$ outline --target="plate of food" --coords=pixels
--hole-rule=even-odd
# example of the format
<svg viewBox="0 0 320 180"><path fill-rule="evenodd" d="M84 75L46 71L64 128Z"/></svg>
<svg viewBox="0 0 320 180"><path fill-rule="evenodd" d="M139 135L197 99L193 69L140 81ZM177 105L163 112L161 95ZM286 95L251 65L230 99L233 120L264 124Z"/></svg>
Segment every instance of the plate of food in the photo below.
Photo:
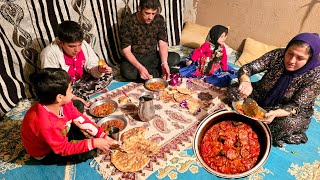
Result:
<svg viewBox="0 0 320 180"><path fill-rule="evenodd" d="M99 100L91 104L91 105L89 109L89 113L94 116L97 117L105 117L111 114L117 110L118 106L117 102L114 101L110 99L102 99L104 100Z"/></svg>
<svg viewBox="0 0 320 180"><path fill-rule="evenodd" d="M243 106L243 102L245 101L241 100L240 101L232 102L232 106L234 110L240 114L241 114L252 119L259 120L259 121L263 121L265 120L265 116L264 116L267 111L262 108L259 106L258 105L257 110L256 112L252 112L250 113L245 111Z"/></svg>
<svg viewBox="0 0 320 180"><path fill-rule="evenodd" d="M154 78L147 80L145 83L146 90L147 89L151 91L159 91L163 90L168 87L168 83L165 79L159 78Z"/></svg>
<svg viewBox="0 0 320 180"><path fill-rule="evenodd" d="M123 116L117 115L110 115L110 116L103 118L97 122L97 125L101 127L106 133L108 133L111 127L115 127L119 128L120 133L123 129L125 129L127 125L127 122Z"/></svg>

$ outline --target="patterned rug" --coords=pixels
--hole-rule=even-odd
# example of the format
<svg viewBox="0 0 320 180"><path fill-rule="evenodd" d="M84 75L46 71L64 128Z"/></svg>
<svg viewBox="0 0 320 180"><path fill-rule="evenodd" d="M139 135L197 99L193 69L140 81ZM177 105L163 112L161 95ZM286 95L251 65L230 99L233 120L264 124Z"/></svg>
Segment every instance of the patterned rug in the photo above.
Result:
<svg viewBox="0 0 320 180"><path fill-rule="evenodd" d="M201 109L194 114L190 113L188 109L173 101L165 102L159 98L153 99L156 112L156 116L150 122L143 122L129 117L128 126L121 132L124 132L134 127L144 127L147 129L146 138L158 144L161 148L160 152L152 157L148 165L141 171L133 173L122 173L114 167L110 161L110 154L102 154L95 158L90 164L105 178L120 179L120 178L131 179L146 179L153 173L156 171L163 171L164 174L166 170L161 170L161 168L169 159L173 159L180 152L191 146L193 140L193 136L199 122L210 113L224 109L228 109L228 106L222 103L223 95L224 90L218 88L209 84L205 83L201 80L193 79L184 79L183 83L180 86L194 91L193 97L199 99L200 92L202 96L202 101L206 101L210 106ZM108 98L118 101L118 97L123 96L122 90L126 92L134 104L138 105L139 102L138 97L146 90L143 84L131 83L121 88L102 95L92 100L92 102L99 99ZM122 115L122 111L118 110L113 114ZM160 172L159 177L163 176ZM157 92L155 97L159 96ZM93 119L97 121L100 119Z"/></svg>

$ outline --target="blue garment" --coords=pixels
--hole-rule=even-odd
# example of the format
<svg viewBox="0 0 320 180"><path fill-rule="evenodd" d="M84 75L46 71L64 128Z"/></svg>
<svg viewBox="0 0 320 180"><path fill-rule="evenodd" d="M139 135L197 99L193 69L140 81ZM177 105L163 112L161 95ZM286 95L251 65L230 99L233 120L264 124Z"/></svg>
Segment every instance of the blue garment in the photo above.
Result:
<svg viewBox="0 0 320 180"><path fill-rule="evenodd" d="M194 73L198 67L198 62L194 62L188 66L184 65L185 66L180 67L179 72L182 77L197 77L192 75L194 74ZM185 64L188 60L180 62L182 63L184 62Z"/></svg>
<svg viewBox="0 0 320 180"><path fill-rule="evenodd" d="M237 78L238 72L237 70L236 70L232 67L228 65L228 70L226 71L222 71L221 67L216 71L215 71L213 75L205 77L204 80L204 81L219 87L225 87L229 86L232 80L232 79Z"/></svg>
<svg viewBox="0 0 320 180"><path fill-rule="evenodd" d="M198 62L193 62L188 66L187 67L186 63L191 60L192 62L191 58L192 54L193 54L194 50L191 52L190 53L186 59L187 60L182 61L178 64L180 68L179 71L180 75L183 77L189 77L187 78L191 77L195 78L197 76L193 76L193 74L196 70L198 68L199 64Z"/></svg>

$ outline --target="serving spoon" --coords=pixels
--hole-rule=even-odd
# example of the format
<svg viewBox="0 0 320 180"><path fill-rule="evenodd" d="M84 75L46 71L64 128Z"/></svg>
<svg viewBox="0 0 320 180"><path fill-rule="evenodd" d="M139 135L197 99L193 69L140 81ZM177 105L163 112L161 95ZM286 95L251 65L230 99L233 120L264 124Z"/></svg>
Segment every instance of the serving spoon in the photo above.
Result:
<svg viewBox="0 0 320 180"><path fill-rule="evenodd" d="M253 99L251 98L247 98L243 100L242 108L245 114L252 117L256 116L259 112L259 107L258 103Z"/></svg>

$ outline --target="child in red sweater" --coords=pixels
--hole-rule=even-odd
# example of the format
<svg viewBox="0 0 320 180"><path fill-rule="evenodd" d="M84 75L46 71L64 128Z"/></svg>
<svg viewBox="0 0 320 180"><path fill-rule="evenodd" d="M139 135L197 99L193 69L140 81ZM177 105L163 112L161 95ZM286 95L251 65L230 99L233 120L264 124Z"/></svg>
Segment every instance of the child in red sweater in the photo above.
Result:
<svg viewBox="0 0 320 180"><path fill-rule="evenodd" d="M63 164L69 161L78 163L93 157L96 153L96 148L104 152L108 152L111 145L120 143L108 137L103 130L76 109L71 100L73 96L72 91L70 77L66 71L58 68L45 68L36 74L34 78L34 87L39 100L36 104L31 107L26 114L23 120L21 130L21 136L23 144L28 154L38 160L45 164ZM80 128L96 138L87 139L80 130Z"/></svg>

